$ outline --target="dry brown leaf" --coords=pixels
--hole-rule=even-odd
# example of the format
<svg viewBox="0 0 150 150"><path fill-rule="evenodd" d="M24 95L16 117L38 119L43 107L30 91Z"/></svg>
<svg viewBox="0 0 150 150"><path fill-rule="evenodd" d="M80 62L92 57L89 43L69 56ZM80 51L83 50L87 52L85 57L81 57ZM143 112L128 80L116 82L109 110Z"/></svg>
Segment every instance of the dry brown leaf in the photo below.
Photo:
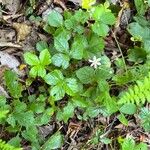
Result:
<svg viewBox="0 0 150 150"><path fill-rule="evenodd" d="M11 69L13 69L16 73L21 75L22 73L18 70L18 66L20 65L19 61L13 56L8 54L8 53L1 51L0 52L0 63L2 66L6 66Z"/></svg>
<svg viewBox="0 0 150 150"><path fill-rule="evenodd" d="M13 23L13 28L16 29L17 33L17 42L19 42L25 40L25 39L29 34L31 31L31 26L28 25L24 23Z"/></svg>
<svg viewBox="0 0 150 150"><path fill-rule="evenodd" d="M12 15L13 14L14 14L19 10L21 2L20 0L2 0L2 4L5 5L6 9L8 9Z"/></svg>

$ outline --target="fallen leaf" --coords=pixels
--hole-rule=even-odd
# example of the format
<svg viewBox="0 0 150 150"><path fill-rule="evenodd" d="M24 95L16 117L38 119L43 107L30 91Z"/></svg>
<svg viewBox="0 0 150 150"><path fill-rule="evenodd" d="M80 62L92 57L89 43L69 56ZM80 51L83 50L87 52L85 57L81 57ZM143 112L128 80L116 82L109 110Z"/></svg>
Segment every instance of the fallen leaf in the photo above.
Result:
<svg viewBox="0 0 150 150"><path fill-rule="evenodd" d="M25 23L13 23L13 25L12 25L15 30L16 28L17 34L17 42L19 42L25 40L25 39L29 34L31 31L31 26L30 26Z"/></svg>
<svg viewBox="0 0 150 150"><path fill-rule="evenodd" d="M5 5L6 9L8 9L12 15L13 14L14 14L19 10L21 2L20 4L21 1L19 0L2 0L2 5Z"/></svg>
<svg viewBox="0 0 150 150"><path fill-rule="evenodd" d="M0 51L0 62L2 66L6 66L11 69L12 69L16 72L19 73L19 70L17 69L20 64L19 62L14 56L10 55L7 53Z"/></svg>

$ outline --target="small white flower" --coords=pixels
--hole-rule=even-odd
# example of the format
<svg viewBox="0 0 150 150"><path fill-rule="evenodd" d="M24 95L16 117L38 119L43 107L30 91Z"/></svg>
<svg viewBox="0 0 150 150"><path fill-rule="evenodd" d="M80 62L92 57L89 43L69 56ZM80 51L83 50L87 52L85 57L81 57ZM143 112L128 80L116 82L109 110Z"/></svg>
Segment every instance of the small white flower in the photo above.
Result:
<svg viewBox="0 0 150 150"><path fill-rule="evenodd" d="M91 64L90 66L95 68L95 69L102 64L101 63L100 60L101 62L101 58L96 58L96 56L94 56L92 61L90 58L89 61Z"/></svg>

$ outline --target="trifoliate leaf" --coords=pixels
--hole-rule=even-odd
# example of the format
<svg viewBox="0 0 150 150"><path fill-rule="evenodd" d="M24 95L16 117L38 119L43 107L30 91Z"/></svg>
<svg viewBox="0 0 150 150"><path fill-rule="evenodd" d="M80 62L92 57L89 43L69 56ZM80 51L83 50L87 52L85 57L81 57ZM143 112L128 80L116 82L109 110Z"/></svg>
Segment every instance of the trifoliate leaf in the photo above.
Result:
<svg viewBox="0 0 150 150"><path fill-rule="evenodd" d="M51 150L61 148L63 143L63 137L60 132L57 132L51 136L44 144L42 147L43 150Z"/></svg>
<svg viewBox="0 0 150 150"><path fill-rule="evenodd" d="M58 53L59 54L55 54L52 58L52 62L55 66L60 67L62 66L63 69L65 69L69 66L69 62L70 60L69 56L64 54Z"/></svg>
<svg viewBox="0 0 150 150"><path fill-rule="evenodd" d="M24 54L24 57L25 61L27 64L32 66L37 65L39 64L39 60L37 56L34 54L30 52L28 52Z"/></svg>
<svg viewBox="0 0 150 150"><path fill-rule="evenodd" d="M48 49L44 49L46 50L41 51L39 56L40 62L40 63L42 66L49 65L51 62L51 57L49 52Z"/></svg>
<svg viewBox="0 0 150 150"><path fill-rule="evenodd" d="M81 83L86 84L92 83L94 80L95 75L94 71L95 73L94 69L88 66L84 66L86 67L80 68L80 69L76 71L76 75L79 79L81 82Z"/></svg>
<svg viewBox="0 0 150 150"><path fill-rule="evenodd" d="M59 70L56 70L52 71L53 72L47 74L44 78L45 82L50 85L55 85L60 82L63 81L64 78L62 72Z"/></svg>
<svg viewBox="0 0 150 150"><path fill-rule="evenodd" d="M56 10L52 10L52 11L48 16L48 24L51 26L56 27L60 27L63 23L63 18L61 14L57 11Z"/></svg>

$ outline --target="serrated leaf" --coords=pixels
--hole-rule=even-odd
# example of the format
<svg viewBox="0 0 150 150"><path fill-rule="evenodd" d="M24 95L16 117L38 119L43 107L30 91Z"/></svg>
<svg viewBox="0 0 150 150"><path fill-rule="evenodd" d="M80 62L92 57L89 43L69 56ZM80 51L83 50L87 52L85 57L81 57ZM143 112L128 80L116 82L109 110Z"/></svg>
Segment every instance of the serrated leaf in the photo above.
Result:
<svg viewBox="0 0 150 150"><path fill-rule="evenodd" d="M89 36L88 39L88 44L89 42L87 49L88 51L93 53L100 52L104 49L104 40L102 38L95 34L93 34Z"/></svg>
<svg viewBox="0 0 150 150"><path fill-rule="evenodd" d="M55 47L57 51L65 53L68 53L69 49L69 45L68 41L70 38L70 32L65 30L59 30L61 31L57 30L54 37L54 47Z"/></svg>
<svg viewBox="0 0 150 150"><path fill-rule="evenodd" d="M67 94L71 96L72 96L76 93L78 92L78 85L76 79L72 78L67 78L65 81L66 84L64 84L64 89Z"/></svg>
<svg viewBox="0 0 150 150"><path fill-rule="evenodd" d="M55 54L52 58L52 62L55 66L60 67L62 66L63 70L64 69L68 68L70 59L69 56L64 54L58 53L59 54Z"/></svg>
<svg viewBox="0 0 150 150"><path fill-rule="evenodd" d="M63 84L61 83L59 84L58 84L52 87L50 91L50 95L55 98L55 101L60 100L65 96L65 90L63 89L61 84Z"/></svg>
<svg viewBox="0 0 150 150"><path fill-rule="evenodd" d="M22 136L27 140L33 143L37 143L38 141L37 136L38 132L37 128L33 125L34 126L30 127L22 132Z"/></svg>
<svg viewBox="0 0 150 150"><path fill-rule="evenodd" d="M51 62L51 57L49 52L48 49L44 49L46 50L41 51L39 56L40 62L40 63L42 66L49 65Z"/></svg>
<svg viewBox="0 0 150 150"><path fill-rule="evenodd" d="M108 25L102 23L96 22L92 25L92 28L93 32L100 36L105 37L106 37L109 31L109 29Z"/></svg>
<svg viewBox="0 0 150 150"><path fill-rule="evenodd" d="M22 87L20 83L19 85L17 74L15 72L11 71L5 71L5 73L4 73L6 85L12 97L17 98L21 97L22 96L21 91L22 93Z"/></svg>
<svg viewBox="0 0 150 150"><path fill-rule="evenodd" d="M134 140L130 138L126 138L122 144L122 150L130 150L128 149L132 150L136 150L134 149L135 145L135 141Z"/></svg>
<svg viewBox="0 0 150 150"><path fill-rule="evenodd" d="M57 115L57 119L60 121L65 121L63 122L67 123L68 119L73 117L74 113L74 105L70 102L68 102L67 106L64 107L62 112L60 111L61 112L58 111Z"/></svg>
<svg viewBox="0 0 150 150"><path fill-rule="evenodd" d="M86 67L80 68L80 69L76 71L76 75L83 84L88 84L93 82L95 76L94 71L95 73L94 69L88 66L84 66Z"/></svg>
<svg viewBox="0 0 150 150"><path fill-rule="evenodd" d="M44 78L45 82L50 85L55 85L60 82L64 79L62 72L59 70L56 70L52 71L53 72L47 74Z"/></svg>
<svg viewBox="0 0 150 150"><path fill-rule="evenodd" d="M26 52L24 55L25 62L29 65L34 66L34 65L38 65L39 64L39 60L37 56L34 54L30 52Z"/></svg>
<svg viewBox="0 0 150 150"><path fill-rule="evenodd" d="M26 127L26 128L30 127L34 125L34 121L35 121L33 112L29 111L25 112L15 113L13 115L16 121L22 126Z"/></svg>
<svg viewBox="0 0 150 150"><path fill-rule="evenodd" d="M103 23L109 25L113 25L115 23L115 19L116 20L114 15L110 12L107 12L103 13L103 15L100 19Z"/></svg>
<svg viewBox="0 0 150 150"><path fill-rule="evenodd" d="M63 23L63 18L61 14L57 11L56 10L52 10L50 14L48 16L48 24L51 26L56 27L60 27Z"/></svg>
<svg viewBox="0 0 150 150"><path fill-rule="evenodd" d="M51 150L61 148L61 147L63 143L63 137L60 132L57 132L51 136L45 143L42 147L43 150Z"/></svg>
<svg viewBox="0 0 150 150"><path fill-rule="evenodd" d="M79 97L73 97L72 101L73 103L76 107L80 107L83 108L88 107L88 101L87 103L86 99L83 98L78 96Z"/></svg>
<svg viewBox="0 0 150 150"><path fill-rule="evenodd" d="M83 58L83 54L85 49L88 45L87 38L86 40L85 36L81 35L79 35L75 37L73 42L71 48L70 54L72 58L79 60Z"/></svg>
<svg viewBox="0 0 150 150"><path fill-rule="evenodd" d="M19 136L15 136L17 137L14 137L8 141L8 145L9 144L15 147L21 147L20 141L21 143L21 138Z"/></svg>

